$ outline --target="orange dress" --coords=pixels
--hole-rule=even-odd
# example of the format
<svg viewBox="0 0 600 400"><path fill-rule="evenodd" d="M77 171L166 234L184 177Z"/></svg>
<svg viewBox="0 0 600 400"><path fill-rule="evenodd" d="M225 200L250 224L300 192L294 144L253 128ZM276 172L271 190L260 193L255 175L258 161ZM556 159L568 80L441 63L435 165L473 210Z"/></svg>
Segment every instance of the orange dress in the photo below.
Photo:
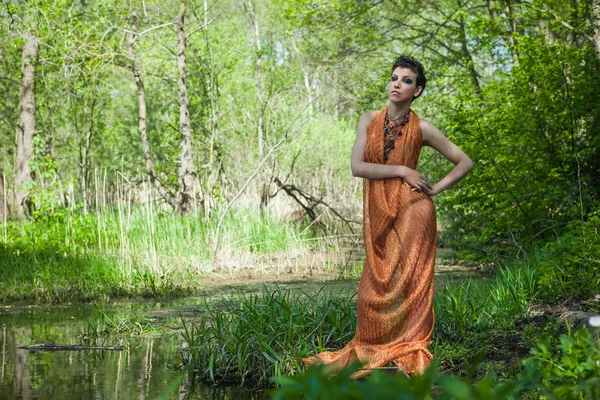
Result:
<svg viewBox="0 0 600 400"><path fill-rule="evenodd" d="M303 360L306 366L315 363L333 364L341 369L356 360L363 361L365 369L357 372L353 377L358 378L372 372L368 368L382 367L394 360L407 373L423 372L432 360L432 354L426 349L429 345L434 323L433 304L433 289L434 267L437 244L437 232L435 208L430 196L422 192L413 192L408 184L401 179L394 178L381 180L364 180L363 207L363 234L366 258L358 289L358 322L355 336L341 351L325 352ZM415 170L423 142L418 116L410 109L409 121L395 140L394 149L390 150L386 164L405 165ZM368 128L365 155L366 162L383 164L384 142L383 130L387 107L376 115Z"/></svg>

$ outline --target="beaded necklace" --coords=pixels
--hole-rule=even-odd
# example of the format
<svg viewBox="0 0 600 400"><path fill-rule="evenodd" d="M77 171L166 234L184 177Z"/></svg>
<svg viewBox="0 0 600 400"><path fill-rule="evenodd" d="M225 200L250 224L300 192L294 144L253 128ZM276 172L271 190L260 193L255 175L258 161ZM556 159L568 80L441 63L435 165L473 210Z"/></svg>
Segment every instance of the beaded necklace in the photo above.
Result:
<svg viewBox="0 0 600 400"><path fill-rule="evenodd" d="M409 112L403 117L390 121L389 114L386 112L384 123L384 153L383 158L384 162L387 161L389 152L390 150L394 149L394 140L402 134L402 129L409 121ZM400 121L399 123L396 121Z"/></svg>

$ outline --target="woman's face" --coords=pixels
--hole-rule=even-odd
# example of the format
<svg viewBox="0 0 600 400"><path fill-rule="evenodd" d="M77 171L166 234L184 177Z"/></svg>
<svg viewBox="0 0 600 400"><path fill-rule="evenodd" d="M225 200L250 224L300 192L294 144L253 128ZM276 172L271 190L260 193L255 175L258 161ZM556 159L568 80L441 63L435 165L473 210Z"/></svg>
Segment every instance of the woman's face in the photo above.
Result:
<svg viewBox="0 0 600 400"><path fill-rule="evenodd" d="M393 71L390 82L388 86L388 93L390 102L398 103L411 102L415 96L420 94L422 90L421 86L416 87L416 74L411 69L398 67Z"/></svg>

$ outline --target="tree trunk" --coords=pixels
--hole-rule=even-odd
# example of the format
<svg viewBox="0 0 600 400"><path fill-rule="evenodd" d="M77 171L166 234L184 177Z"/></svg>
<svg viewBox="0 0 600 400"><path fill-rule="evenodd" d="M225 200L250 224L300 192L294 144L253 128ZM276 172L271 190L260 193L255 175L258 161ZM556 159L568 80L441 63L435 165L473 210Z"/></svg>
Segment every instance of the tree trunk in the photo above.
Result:
<svg viewBox="0 0 600 400"><path fill-rule="evenodd" d="M247 0L247 12L251 20L254 36L255 77L255 82L257 97L258 108L257 123L258 153L259 163L263 158L265 146L264 123L264 114L266 106L265 97L263 91L263 84L262 47L261 43L259 22L254 5L254 0ZM265 179L263 183L259 183L261 212L265 209L268 203L270 196L269 189L270 183L270 179Z"/></svg>
<svg viewBox="0 0 600 400"><path fill-rule="evenodd" d="M509 20L509 27L508 31L503 31L502 36L507 44L510 52L511 52L514 64L518 66L518 53L516 49L516 44L513 35L513 26L511 20ZM498 7L497 2L492 0L488 0L487 3L488 11L493 19L496 20L501 17L498 11Z"/></svg>
<svg viewBox="0 0 600 400"><path fill-rule="evenodd" d="M471 76L471 79L475 89L477 96L482 100L481 87L478 75L475 69L475 63L468 47L467 43L467 39L465 21L463 16L461 15L458 22L459 24L459 35L461 43L461 52L466 62L467 67ZM459 8L463 8L463 4L460 1L456 1Z"/></svg>
<svg viewBox="0 0 600 400"><path fill-rule="evenodd" d="M129 36L129 55L131 62L131 69L133 73L138 91L139 115L139 127L146 167L152 184L155 186L165 201L175 209L178 209L177 199L175 197L157 177L153 165L147 131L146 103L145 96L145 90L141 72L137 64L135 49L135 42L137 35L137 15L133 11L132 16L131 32Z"/></svg>
<svg viewBox="0 0 600 400"><path fill-rule="evenodd" d="M310 67L308 66L305 67L302 59L301 58L301 54L299 50L296 45L293 35L291 38L292 45L295 51L297 56L298 62L302 71L304 80L304 84L306 91L308 103L308 109L309 115L308 117L309 121L312 120L314 111L313 86L310 79Z"/></svg>
<svg viewBox="0 0 600 400"><path fill-rule="evenodd" d="M541 15L538 19L538 26L543 36L545 45L550 45L554 43L556 38L554 33L549 25L546 20L542 18L542 16Z"/></svg>
<svg viewBox="0 0 600 400"><path fill-rule="evenodd" d="M96 97L92 97L87 121L83 120L88 124L87 128L83 128L83 137L79 144L79 154L80 178L79 176L80 189L82 196L83 208L84 214L88 214L89 196L88 190L90 178L90 162L89 157L92 136L94 127L94 113L96 101ZM81 135L80 130L77 123L76 124L78 135Z"/></svg>
<svg viewBox="0 0 600 400"><path fill-rule="evenodd" d="M32 205L29 196L29 189L25 186L33 180L29 166L32 157L33 145L33 139L35 134L36 120L35 77L35 63L38 57L38 45L37 40L28 29L30 19L29 12L25 12L24 24L26 28L24 35L27 40L23 48L22 55L22 82L20 90L20 112L17 125L16 134L16 144L15 175L13 191L13 207L19 217L23 217Z"/></svg>
<svg viewBox="0 0 600 400"><path fill-rule="evenodd" d="M258 107L257 135L258 141L258 153L259 159L262 159L264 151L264 97L262 91L262 50L260 38L259 22L254 7L253 0L248 0L248 6L247 10L252 22L254 37L255 73L255 78L257 95Z"/></svg>
<svg viewBox="0 0 600 400"><path fill-rule="evenodd" d="M185 17L187 0L181 0L179 13L177 19L176 27L177 33L177 45L178 49L177 58L177 63L179 75L178 80L179 108L179 117L181 141L179 174L181 182L179 205L179 211L187 215L191 210L191 205L194 195L195 181L193 151L191 141L191 129L189 111L189 103L186 82L187 71L186 60L186 48Z"/></svg>
<svg viewBox="0 0 600 400"><path fill-rule="evenodd" d="M8 216L8 199L6 196L6 189L4 176L4 172L2 168L0 168L0 223L6 223Z"/></svg>
<svg viewBox="0 0 600 400"><path fill-rule="evenodd" d="M596 57L600 62L600 0L593 0L593 12L594 34L593 39L596 52Z"/></svg>
<svg viewBox="0 0 600 400"><path fill-rule="evenodd" d="M222 172L222 165L220 151L220 138L218 120L219 122L219 93L218 72L215 66L209 35L209 13L208 0L203 0L204 12L204 38L209 64L209 73L207 79L207 84L209 96L208 103L211 107L209 121L210 140L208 169L205 175L205 183L203 187L202 200L204 215L208 216L216 204L212 193L216 182L220 180Z"/></svg>

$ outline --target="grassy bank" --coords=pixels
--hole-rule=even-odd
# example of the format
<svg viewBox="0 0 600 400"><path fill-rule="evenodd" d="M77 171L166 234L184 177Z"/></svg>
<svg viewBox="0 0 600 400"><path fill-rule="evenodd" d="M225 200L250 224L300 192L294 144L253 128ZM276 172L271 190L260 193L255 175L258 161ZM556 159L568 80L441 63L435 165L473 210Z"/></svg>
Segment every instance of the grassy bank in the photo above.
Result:
<svg viewBox="0 0 600 400"><path fill-rule="evenodd" d="M326 287L321 292L309 294L282 290L266 291L262 294L225 298L221 301L206 305L206 310L199 322L185 326L184 338L189 345L189 354L183 359L203 382L212 384L241 383L250 386L269 386L271 376L299 373L301 358L329 349L339 349L352 338L356 328L356 299L351 292ZM436 322L432 351L445 369L464 375L477 357L489 360L479 365L477 374L483 374L488 370L506 371L518 356L525 355L537 334L534 329L520 329L516 322L522 320L533 300L533 292L529 283L534 277L534 272L506 269L493 280L473 281L459 285L449 284L435 298ZM561 325L549 324L545 328L552 331L561 329Z"/></svg>
<svg viewBox="0 0 600 400"><path fill-rule="evenodd" d="M119 206L107 207L94 215L64 210L27 222L3 224L0 228L0 300L29 300L49 302L72 300L89 300L118 296L166 296L183 294L201 288L203 277L210 273L229 273L248 269L255 273L278 266L280 259L286 258L288 266L307 252L307 243L315 244L308 231L298 232L291 223L283 223L268 215L251 208L231 210L223 222L220 235L221 248L215 263L212 250L219 215L215 212L209 220L199 216L183 217L176 213L156 213L150 204L127 208Z"/></svg>
<svg viewBox="0 0 600 400"><path fill-rule="evenodd" d="M406 378L403 374L391 375L376 371L365 379L359 380L347 379L351 374L361 367L357 364L351 365L336 376L331 376L327 368L322 366L312 366L307 371L292 377L278 377L273 380L281 386L271 393L273 399L320 399L339 398L360 400L365 399L431 399L482 400L543 399L586 400L599 398L600 394L600 383L597 370L600 362L600 348L595 331L590 331L587 327L560 336L560 345L553 345L546 339L542 339L531 351L529 356L523 360L523 370L510 377L499 378L491 374L473 383L470 376L463 379L439 371L439 361L435 360L424 374Z"/></svg>
<svg viewBox="0 0 600 400"><path fill-rule="evenodd" d="M555 345L559 337L568 331L569 322L561 320L560 311L568 310L597 311L600 304L593 300L598 290L596 282L600 268L600 240L597 234L597 220L584 225L576 224L573 228L580 234L571 234L560 237L533 252L522 261L500 268L493 279L468 281L446 286L435 298L436 325L433 337L432 351L444 371L461 376L471 375L480 378L491 373L506 377L515 377L522 369L521 361L543 336ZM356 319L355 299L347 292L336 291L334 286L317 293L309 294L282 290L266 291L261 295L241 296L206 305L206 311L199 323L185 326L184 339L190 344L183 361L201 381L213 384L240 383L250 386L268 386L270 377L299 372L301 358L324 350L341 348L354 335ZM560 283L555 283L557 272L562 270Z"/></svg>

